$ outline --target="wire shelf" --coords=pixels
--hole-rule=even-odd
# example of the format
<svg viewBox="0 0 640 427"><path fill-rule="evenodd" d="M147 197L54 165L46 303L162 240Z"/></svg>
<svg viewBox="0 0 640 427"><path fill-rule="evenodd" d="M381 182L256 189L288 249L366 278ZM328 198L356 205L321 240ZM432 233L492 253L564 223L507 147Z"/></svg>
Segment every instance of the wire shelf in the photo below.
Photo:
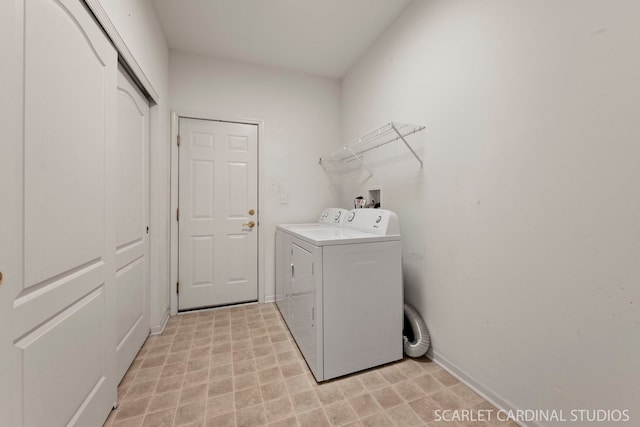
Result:
<svg viewBox="0 0 640 427"><path fill-rule="evenodd" d="M398 141L402 141L418 161L422 168L422 160L407 142L405 138L425 129L425 126L394 122L390 122L385 125L371 131L359 138L345 145L342 149L320 157L319 162L326 171L342 171L356 169L362 166L362 156L366 153L393 142Z"/></svg>

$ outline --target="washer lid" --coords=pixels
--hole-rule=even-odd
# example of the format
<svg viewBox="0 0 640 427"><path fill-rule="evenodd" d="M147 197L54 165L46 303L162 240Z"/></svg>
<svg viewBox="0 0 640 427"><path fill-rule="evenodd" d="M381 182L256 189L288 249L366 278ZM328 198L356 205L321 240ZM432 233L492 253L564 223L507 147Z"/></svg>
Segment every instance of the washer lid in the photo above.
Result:
<svg viewBox="0 0 640 427"><path fill-rule="evenodd" d="M368 243L400 240L400 235L383 235L366 232L354 229L340 228L327 228L289 230L290 234L303 240L315 246L335 245L361 243Z"/></svg>
<svg viewBox="0 0 640 427"><path fill-rule="evenodd" d="M310 229L316 229L330 227L338 227L342 225L350 212L348 210L340 208L325 208L323 211L317 222L313 223L282 224L278 224L276 228L283 231L305 230Z"/></svg>
<svg viewBox="0 0 640 427"><path fill-rule="evenodd" d="M282 231L293 232L310 230L327 229L331 230L340 228L339 226L322 223L303 223L299 224L278 224L276 227L277 229Z"/></svg>

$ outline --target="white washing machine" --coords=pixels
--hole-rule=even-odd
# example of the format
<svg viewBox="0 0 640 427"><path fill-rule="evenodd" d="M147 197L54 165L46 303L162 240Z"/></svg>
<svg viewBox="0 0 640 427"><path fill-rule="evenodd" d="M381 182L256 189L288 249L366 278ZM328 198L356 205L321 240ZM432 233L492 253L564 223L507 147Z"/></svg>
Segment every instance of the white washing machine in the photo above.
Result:
<svg viewBox="0 0 640 427"><path fill-rule="evenodd" d="M355 209L348 212L341 223L321 226L283 225L276 227L276 300L278 307L316 380L323 381L401 359L403 355L403 301L400 236L397 216L392 211L377 209Z"/></svg>

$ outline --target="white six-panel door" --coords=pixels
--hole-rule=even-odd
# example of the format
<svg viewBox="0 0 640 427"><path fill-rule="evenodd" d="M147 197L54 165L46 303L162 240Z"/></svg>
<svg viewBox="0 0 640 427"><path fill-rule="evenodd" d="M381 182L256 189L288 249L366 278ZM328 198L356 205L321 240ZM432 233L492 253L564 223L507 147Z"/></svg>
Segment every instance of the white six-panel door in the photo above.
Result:
<svg viewBox="0 0 640 427"><path fill-rule="evenodd" d="M178 306L179 310L251 301L257 301L257 222L257 125L205 120L181 118L179 122L179 283Z"/></svg>
<svg viewBox="0 0 640 427"><path fill-rule="evenodd" d="M0 289L0 424L10 426L96 426L102 423L116 399L115 368L115 239L113 187L116 78L117 53L79 0L14 0L16 13L1 19L15 29L12 54L2 58L12 64L7 78L22 88L22 96L3 100L3 106L22 108L21 130L12 131L3 141L0 155L7 156L13 167L1 171L3 206L11 223L1 229L3 283ZM13 73L13 67L23 67L22 72Z"/></svg>
<svg viewBox="0 0 640 427"><path fill-rule="evenodd" d="M116 158L117 169L115 202L116 212L116 336L117 370L116 377L118 381L123 377L149 333L148 234L147 230L149 197L148 190L149 169L148 165L149 137L149 106L147 101L120 66L118 72Z"/></svg>

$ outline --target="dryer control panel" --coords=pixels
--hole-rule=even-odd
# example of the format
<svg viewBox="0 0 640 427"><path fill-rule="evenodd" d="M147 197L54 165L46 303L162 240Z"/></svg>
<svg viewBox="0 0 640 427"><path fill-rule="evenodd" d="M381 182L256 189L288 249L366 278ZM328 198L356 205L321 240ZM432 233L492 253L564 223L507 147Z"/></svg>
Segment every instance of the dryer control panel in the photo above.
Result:
<svg viewBox="0 0 640 427"><path fill-rule="evenodd" d="M392 211L381 209L368 209L353 209L347 214L346 219L343 225L346 228L351 228L380 235L400 235L397 215Z"/></svg>

